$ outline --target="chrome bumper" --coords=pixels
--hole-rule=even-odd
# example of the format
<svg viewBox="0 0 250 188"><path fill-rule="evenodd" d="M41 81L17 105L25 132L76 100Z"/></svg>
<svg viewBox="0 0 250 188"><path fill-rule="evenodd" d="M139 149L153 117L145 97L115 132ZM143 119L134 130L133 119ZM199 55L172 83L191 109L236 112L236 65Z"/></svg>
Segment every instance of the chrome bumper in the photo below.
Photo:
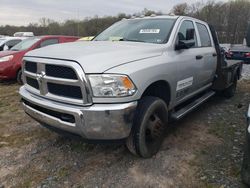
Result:
<svg viewBox="0 0 250 188"><path fill-rule="evenodd" d="M61 103L42 98L27 91L23 85L19 91L23 101L27 102L22 102L25 112L30 116L39 122L56 128L76 134L81 136L87 139L100 140L110 140L121 139L125 138L129 136L132 124L134 113L138 102L133 102L121 104L95 104L91 106L85 107ZM74 117L74 122L68 122L61 119L46 112L44 109L55 112L59 114L66 114ZM42 107L42 111L38 110ZM33 107L36 106L37 108Z"/></svg>

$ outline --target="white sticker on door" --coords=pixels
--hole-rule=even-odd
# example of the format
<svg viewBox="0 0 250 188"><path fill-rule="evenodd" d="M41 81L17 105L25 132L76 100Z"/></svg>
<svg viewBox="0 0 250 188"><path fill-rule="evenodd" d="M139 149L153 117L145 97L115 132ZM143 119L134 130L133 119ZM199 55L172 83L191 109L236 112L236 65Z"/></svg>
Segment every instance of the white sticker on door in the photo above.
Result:
<svg viewBox="0 0 250 188"><path fill-rule="evenodd" d="M160 29L141 29L139 33L144 34L150 33L154 33L155 34L160 33Z"/></svg>
<svg viewBox="0 0 250 188"><path fill-rule="evenodd" d="M193 77L192 77L185 79L177 82L177 86L176 91L178 91L193 85Z"/></svg>

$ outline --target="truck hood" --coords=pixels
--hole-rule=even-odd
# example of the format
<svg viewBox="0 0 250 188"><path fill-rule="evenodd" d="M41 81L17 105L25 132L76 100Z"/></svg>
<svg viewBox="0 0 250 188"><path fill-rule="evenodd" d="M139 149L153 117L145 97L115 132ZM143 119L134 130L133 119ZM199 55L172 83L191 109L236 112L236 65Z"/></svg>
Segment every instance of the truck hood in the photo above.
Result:
<svg viewBox="0 0 250 188"><path fill-rule="evenodd" d="M122 64L128 63L139 60L153 57L162 55L163 49L163 45L159 44L144 43L136 42L114 41L116 42L108 41L94 41L86 42L80 41L78 42L66 43L57 45L53 45L39 49L28 52L25 56L30 57L34 57L49 58L76 61L80 64L86 73L102 73L111 68L118 66Z"/></svg>

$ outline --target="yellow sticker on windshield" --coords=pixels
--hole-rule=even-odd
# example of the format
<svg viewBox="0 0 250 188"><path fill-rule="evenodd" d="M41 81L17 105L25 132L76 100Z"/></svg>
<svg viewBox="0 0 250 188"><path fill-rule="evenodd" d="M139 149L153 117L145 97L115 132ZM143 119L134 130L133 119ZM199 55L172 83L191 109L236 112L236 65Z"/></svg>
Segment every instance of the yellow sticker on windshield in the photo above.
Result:
<svg viewBox="0 0 250 188"><path fill-rule="evenodd" d="M115 37L109 37L109 41L119 41L124 38L122 37L117 37L113 36Z"/></svg>
<svg viewBox="0 0 250 188"><path fill-rule="evenodd" d="M154 33L155 34L160 33L160 29L141 29L139 33L144 34L150 33Z"/></svg>

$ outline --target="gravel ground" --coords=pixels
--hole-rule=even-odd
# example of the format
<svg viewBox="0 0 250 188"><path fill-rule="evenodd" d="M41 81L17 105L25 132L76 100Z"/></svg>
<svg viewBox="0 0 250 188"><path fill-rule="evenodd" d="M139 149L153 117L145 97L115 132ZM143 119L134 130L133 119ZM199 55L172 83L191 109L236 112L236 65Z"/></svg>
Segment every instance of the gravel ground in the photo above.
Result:
<svg viewBox="0 0 250 188"><path fill-rule="evenodd" d="M106 187L173 187L186 188L205 187L209 188L214 187L244 187L240 180L240 170L245 131L245 116L250 98L250 66L245 65L243 79L239 82L236 96L229 100L219 97L215 97L181 120L170 125L169 132L159 153L150 159L142 159L132 156L123 145L113 144L108 145L92 144L85 143L81 140L63 137L44 128L24 114L20 106L17 90L19 86L13 83L0 83L0 187Z"/></svg>

